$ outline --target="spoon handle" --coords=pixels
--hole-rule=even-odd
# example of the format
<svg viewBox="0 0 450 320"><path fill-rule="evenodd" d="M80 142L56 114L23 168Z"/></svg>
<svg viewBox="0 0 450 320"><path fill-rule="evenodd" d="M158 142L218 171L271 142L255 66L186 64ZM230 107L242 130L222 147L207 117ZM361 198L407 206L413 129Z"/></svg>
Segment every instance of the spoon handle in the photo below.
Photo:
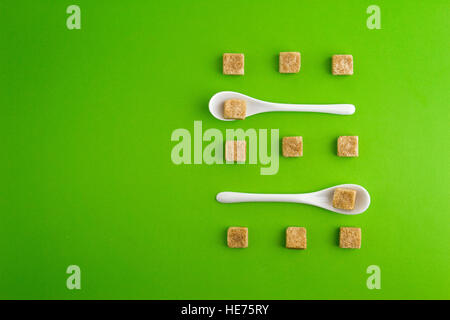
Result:
<svg viewBox="0 0 450 320"><path fill-rule="evenodd" d="M355 106L351 104L338 104L320 105L290 104L286 104L270 103L270 111L287 111L306 112L310 112L327 113L345 115L352 115L355 111Z"/></svg>
<svg viewBox="0 0 450 320"><path fill-rule="evenodd" d="M263 194L251 193L229 192L219 192L216 197L217 201L224 203L229 203L252 202L284 202L305 203L309 204L308 198L302 194Z"/></svg>

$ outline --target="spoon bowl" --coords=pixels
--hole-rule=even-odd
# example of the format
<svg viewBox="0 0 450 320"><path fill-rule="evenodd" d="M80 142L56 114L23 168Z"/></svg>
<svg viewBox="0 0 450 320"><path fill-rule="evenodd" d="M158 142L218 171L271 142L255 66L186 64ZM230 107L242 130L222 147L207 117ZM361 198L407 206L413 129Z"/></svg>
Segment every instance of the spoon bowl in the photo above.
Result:
<svg viewBox="0 0 450 320"><path fill-rule="evenodd" d="M355 111L355 106L351 104L334 104L322 105L300 104L284 104L268 102L256 99L238 92L226 91L221 91L212 96L209 102L209 109L212 115L216 118L223 121L234 121L234 119L225 119L223 116L223 106L226 100L231 99L238 99L245 100L247 105L246 116L247 117L257 114L267 112L281 111L298 112L311 112L326 113L346 115L352 115Z"/></svg>
<svg viewBox="0 0 450 320"><path fill-rule="evenodd" d="M217 202L226 203L253 202L287 202L308 204L323 208L327 210L346 215L354 215L362 213L367 210L370 204L370 196L367 190L361 186L353 184L342 184L318 191L310 193L296 194L261 194L251 193L229 192L221 192L217 194L216 198ZM336 188L347 188L356 190L356 197L354 209L348 210L339 209L332 206L333 195Z"/></svg>

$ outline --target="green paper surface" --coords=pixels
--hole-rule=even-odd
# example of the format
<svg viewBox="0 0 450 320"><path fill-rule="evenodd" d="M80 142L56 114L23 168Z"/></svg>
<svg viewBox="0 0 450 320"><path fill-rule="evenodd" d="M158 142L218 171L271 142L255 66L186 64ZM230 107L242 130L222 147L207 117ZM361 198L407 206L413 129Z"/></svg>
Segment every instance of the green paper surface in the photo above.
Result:
<svg viewBox="0 0 450 320"><path fill-rule="evenodd" d="M9 299L450 299L449 109L449 22L450 2L446 0L420 1L281 1L86 1L1 1L0 6L0 177L0 298ZM304 142L303 158L280 158L277 175L260 175L261 164L188 164L175 165L171 159L173 130L187 128L193 136L194 121L202 121L203 132L208 129L279 129L279 136L302 135ZM270 203L220 204L214 198L219 191L282 193L310 192L342 183L360 184L369 191L373 201L366 212L357 216L345 216L302 204ZM356 114L349 116L306 113L272 113L253 116L243 121L221 122L210 115L207 102L214 93L226 90L237 91L259 99L284 103L350 103L356 105ZM359 251L338 248L338 230L342 225L362 228L362 247ZM306 227L309 247L305 251L284 249L285 230L289 225ZM226 52L245 53L245 76L222 75L222 54ZM300 51L302 63L299 74L280 74L277 67L279 51ZM339 135L359 135L359 158L337 158L336 141ZM338 77L331 75L332 54L353 54L355 75ZM226 245L226 231L229 226L249 227L249 248L229 249ZM66 8L73 3L81 7L81 30L66 29ZM68 265L81 267L81 290L69 290L66 286ZM381 29L367 29L367 6L374 4L381 8ZM368 290L366 269L373 264L381 268L381 289Z"/></svg>

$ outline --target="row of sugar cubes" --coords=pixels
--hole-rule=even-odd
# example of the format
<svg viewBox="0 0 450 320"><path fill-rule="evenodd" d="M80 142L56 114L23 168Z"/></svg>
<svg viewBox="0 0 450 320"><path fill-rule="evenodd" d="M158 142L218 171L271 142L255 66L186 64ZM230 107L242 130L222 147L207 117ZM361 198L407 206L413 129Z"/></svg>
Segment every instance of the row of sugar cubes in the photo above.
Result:
<svg viewBox="0 0 450 320"><path fill-rule="evenodd" d="M244 75L244 54L240 53L225 53L223 56L223 74L228 75ZM301 56L300 52L280 52L279 57L279 73L297 73L300 71L301 63ZM353 55L332 55L332 66L331 70L333 75L353 75Z"/></svg>
<svg viewBox="0 0 450 320"><path fill-rule="evenodd" d="M361 229L353 227L341 227L340 230L339 241L339 245L341 248L354 249L361 249ZM288 227L286 230L286 239L285 246L289 249L307 249L307 243L306 228L302 227ZM248 248L248 227L229 227L227 233L227 245L231 248Z"/></svg>
<svg viewBox="0 0 450 320"><path fill-rule="evenodd" d="M225 142L225 160L228 162L246 162L246 140L230 140ZM358 136L340 136L337 141L337 155L340 157L358 157ZM283 137L282 142L282 153L284 157L299 157L303 156L303 136L291 136L289 137Z"/></svg>

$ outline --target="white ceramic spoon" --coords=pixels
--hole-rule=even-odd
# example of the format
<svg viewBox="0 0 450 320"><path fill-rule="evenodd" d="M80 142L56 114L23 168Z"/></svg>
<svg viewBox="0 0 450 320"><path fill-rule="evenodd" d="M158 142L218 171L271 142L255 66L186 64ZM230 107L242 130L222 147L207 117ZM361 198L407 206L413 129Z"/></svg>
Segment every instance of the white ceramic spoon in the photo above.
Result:
<svg viewBox="0 0 450 320"><path fill-rule="evenodd" d="M309 112L328 113L346 115L352 115L355 111L355 106L351 104L338 104L320 105L298 104L285 104L268 102L256 99L237 92L223 91L215 94L209 101L209 109L212 115L219 120L228 121L234 121L234 119L225 119L223 116L223 106L225 101L229 99L241 99L246 101L247 106L246 117L265 112L284 111Z"/></svg>
<svg viewBox="0 0 450 320"><path fill-rule="evenodd" d="M367 190L361 186L353 184L343 184L315 192L299 194L262 194L250 193L228 192L219 192L216 197L217 201L224 203L253 202L288 202L308 204L323 208L338 213L348 215L355 215L364 212L370 206L370 196ZM345 210L334 208L332 204L334 189L339 187L353 189L357 191L356 196L355 206L353 210Z"/></svg>

